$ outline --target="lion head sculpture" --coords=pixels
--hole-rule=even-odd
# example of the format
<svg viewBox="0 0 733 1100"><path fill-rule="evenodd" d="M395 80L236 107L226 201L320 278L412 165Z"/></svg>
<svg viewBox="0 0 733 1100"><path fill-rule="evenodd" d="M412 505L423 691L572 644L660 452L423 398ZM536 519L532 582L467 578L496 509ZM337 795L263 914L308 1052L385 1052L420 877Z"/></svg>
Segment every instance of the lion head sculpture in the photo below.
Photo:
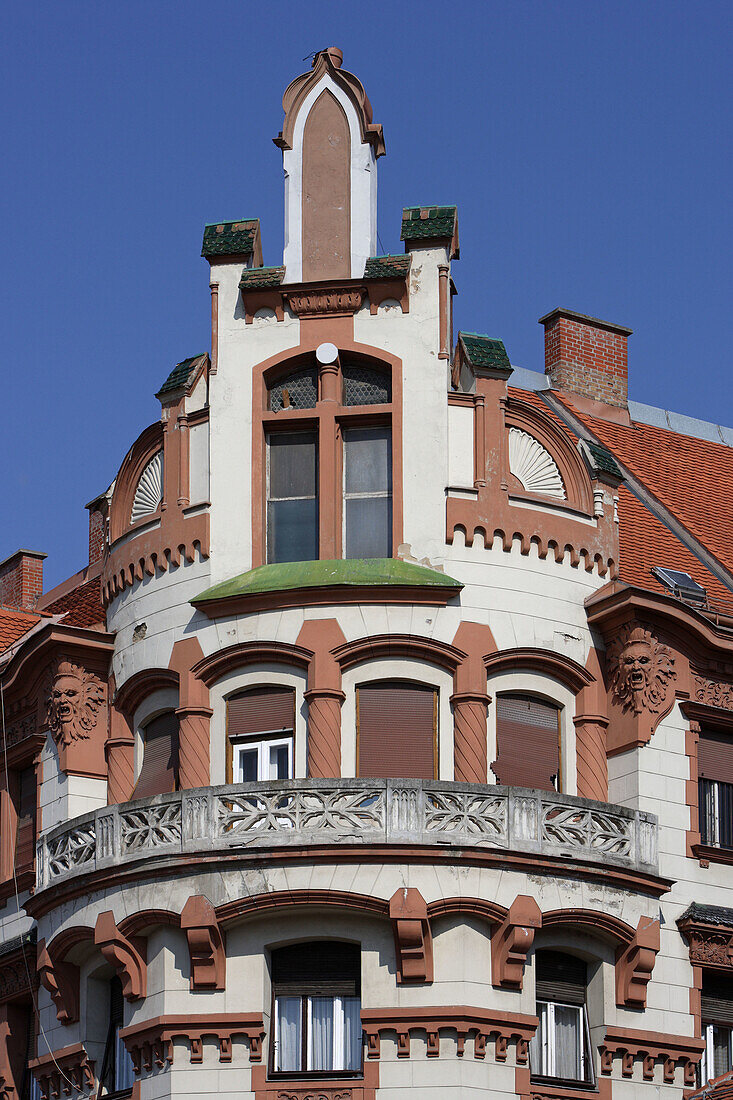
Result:
<svg viewBox="0 0 733 1100"><path fill-rule="evenodd" d="M652 713L657 713L666 700L669 683L677 675L673 667L674 658L669 648L659 643L651 632L639 626L626 625L609 647L608 651L613 695L625 711L632 710L637 715L646 710Z"/></svg>
<svg viewBox="0 0 733 1100"><path fill-rule="evenodd" d="M48 719L49 727L57 743L65 746L78 739L88 738L90 730L95 726L97 713L104 702L104 690L102 682L94 675L66 659L60 659L53 669L48 699Z"/></svg>

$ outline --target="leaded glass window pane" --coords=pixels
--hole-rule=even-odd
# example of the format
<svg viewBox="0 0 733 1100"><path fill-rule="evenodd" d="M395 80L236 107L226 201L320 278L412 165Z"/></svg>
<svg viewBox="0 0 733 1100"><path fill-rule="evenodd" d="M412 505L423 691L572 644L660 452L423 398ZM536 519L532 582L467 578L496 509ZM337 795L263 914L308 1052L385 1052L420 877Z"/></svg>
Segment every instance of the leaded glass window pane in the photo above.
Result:
<svg viewBox="0 0 733 1100"><path fill-rule="evenodd" d="M278 412L284 409L307 409L315 407L317 400L317 373L315 369L306 369L294 373L279 381L269 389L269 404L271 411Z"/></svg>
<svg viewBox="0 0 733 1100"><path fill-rule="evenodd" d="M389 377L386 373L365 367L355 366L345 366L343 370L344 390L344 405L349 406L385 404L391 402L391 382Z"/></svg>

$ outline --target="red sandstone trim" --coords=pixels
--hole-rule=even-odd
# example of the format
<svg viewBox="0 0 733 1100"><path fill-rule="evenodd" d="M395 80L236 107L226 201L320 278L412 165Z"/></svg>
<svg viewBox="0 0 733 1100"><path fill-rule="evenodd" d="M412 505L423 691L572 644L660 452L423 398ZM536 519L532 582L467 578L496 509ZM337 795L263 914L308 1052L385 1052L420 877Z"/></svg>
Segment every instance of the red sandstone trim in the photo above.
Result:
<svg viewBox="0 0 733 1100"><path fill-rule="evenodd" d="M251 1085L256 1100L375 1100L376 1091L379 1086L379 1063L366 1061L362 1073L357 1077L323 1078L310 1075L300 1078L280 1078L274 1077L268 1081L266 1068L263 1064L253 1066L251 1072Z"/></svg>
<svg viewBox="0 0 733 1100"><path fill-rule="evenodd" d="M528 1044L538 1025L538 1017L515 1013L495 1012L476 1007L455 1006L370 1009L361 1009L362 1022L367 1041L368 1059L380 1059L380 1039L384 1032L397 1032L397 1058L410 1058L410 1033L417 1030L427 1032L427 1057L439 1057L439 1036L441 1029L457 1032L457 1056L463 1058L467 1036L474 1035L474 1059L484 1059L486 1051L486 1042L494 1036L495 1042L495 1057L497 1061L506 1061L509 1041L515 1041L517 1062L526 1063L528 1056Z"/></svg>
<svg viewBox="0 0 733 1100"><path fill-rule="evenodd" d="M622 1028L608 1028L601 1048L601 1073L607 1075L611 1073L614 1055L621 1055L622 1077L632 1077L635 1062L643 1060L643 1079L649 1081L653 1080L656 1060L663 1060L663 1075L665 1084L674 1084L676 1066L681 1063L684 1070L684 1085L689 1086L695 1085L695 1069L704 1052L705 1044L702 1039Z"/></svg>
<svg viewBox="0 0 733 1100"><path fill-rule="evenodd" d="M338 646L331 652L343 671L366 661L390 658L421 660L440 667L450 672L454 672L459 663L467 657L465 653L453 646L428 638L416 635L388 634L363 638Z"/></svg>
<svg viewBox="0 0 733 1100"><path fill-rule="evenodd" d="M595 1097L599 1100L611 1100L612 1094L612 1083L610 1079L601 1077L596 1084L596 1088L588 1088L580 1089L543 1083L533 1083L531 1078L530 1069L524 1066L518 1066L515 1071L515 1089L518 1100L588 1100Z"/></svg>
<svg viewBox="0 0 733 1100"><path fill-rule="evenodd" d="M189 1042L189 1063L200 1064L203 1060L203 1037L214 1037L219 1045L219 1062L232 1062L232 1037L245 1036L249 1041L249 1062L260 1062L262 1057L262 1044L265 1034L263 1015L256 1013L232 1013L215 1015L164 1015L141 1021L122 1029L120 1034L133 1061L136 1075L172 1064L174 1060L174 1038L183 1038Z"/></svg>

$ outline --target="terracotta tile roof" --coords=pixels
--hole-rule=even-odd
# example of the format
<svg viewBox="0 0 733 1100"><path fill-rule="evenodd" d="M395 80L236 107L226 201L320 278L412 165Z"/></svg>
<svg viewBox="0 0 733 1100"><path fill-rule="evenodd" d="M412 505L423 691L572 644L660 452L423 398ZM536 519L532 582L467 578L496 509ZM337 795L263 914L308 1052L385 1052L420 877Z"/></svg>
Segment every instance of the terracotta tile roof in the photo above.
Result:
<svg viewBox="0 0 733 1100"><path fill-rule="evenodd" d="M729 604L733 601L733 594L712 574L704 566L691 551L624 486L619 486L619 532L620 552L619 575L621 580L645 589L669 594L669 590L651 574L653 566L672 568L686 572L699 584L704 587L711 598Z"/></svg>
<svg viewBox="0 0 733 1100"><path fill-rule="evenodd" d="M244 255L251 254L254 250L259 224L259 219L240 219L242 220L205 225L201 256L206 257L221 255Z"/></svg>
<svg viewBox="0 0 733 1100"><path fill-rule="evenodd" d="M709 1082L703 1087L690 1096L688 1100L733 1100L733 1071L727 1071L722 1075Z"/></svg>
<svg viewBox="0 0 733 1100"><path fill-rule="evenodd" d="M555 390L554 395L567 406L614 455L684 526L711 553L729 570L733 573L733 509L731 505L731 486L733 482L733 449L724 444L696 438L662 428L637 422L627 426L607 422L581 413Z"/></svg>
<svg viewBox="0 0 733 1100"><path fill-rule="evenodd" d="M101 582L100 577L95 577L64 595L45 608L45 612L51 615L64 615L60 622L65 626L75 626L83 628L106 624L105 613L101 600Z"/></svg>
<svg viewBox="0 0 733 1100"><path fill-rule="evenodd" d="M367 259L363 278L402 278L407 276L411 266L412 257L410 253L406 254L375 256Z"/></svg>
<svg viewBox="0 0 733 1100"><path fill-rule="evenodd" d="M42 616L36 613L3 607L0 607L0 654L6 650L20 639L40 621Z"/></svg>

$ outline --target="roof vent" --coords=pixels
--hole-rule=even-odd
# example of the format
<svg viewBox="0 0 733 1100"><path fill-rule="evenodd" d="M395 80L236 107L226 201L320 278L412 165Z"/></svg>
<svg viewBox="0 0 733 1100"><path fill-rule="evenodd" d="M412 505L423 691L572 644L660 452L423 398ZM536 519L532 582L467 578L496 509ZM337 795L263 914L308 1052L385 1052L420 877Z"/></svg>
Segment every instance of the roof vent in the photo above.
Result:
<svg viewBox="0 0 733 1100"><path fill-rule="evenodd" d="M707 591L693 579L688 573L667 568L655 567L651 571L656 578L678 598L697 605L704 605L707 601Z"/></svg>

